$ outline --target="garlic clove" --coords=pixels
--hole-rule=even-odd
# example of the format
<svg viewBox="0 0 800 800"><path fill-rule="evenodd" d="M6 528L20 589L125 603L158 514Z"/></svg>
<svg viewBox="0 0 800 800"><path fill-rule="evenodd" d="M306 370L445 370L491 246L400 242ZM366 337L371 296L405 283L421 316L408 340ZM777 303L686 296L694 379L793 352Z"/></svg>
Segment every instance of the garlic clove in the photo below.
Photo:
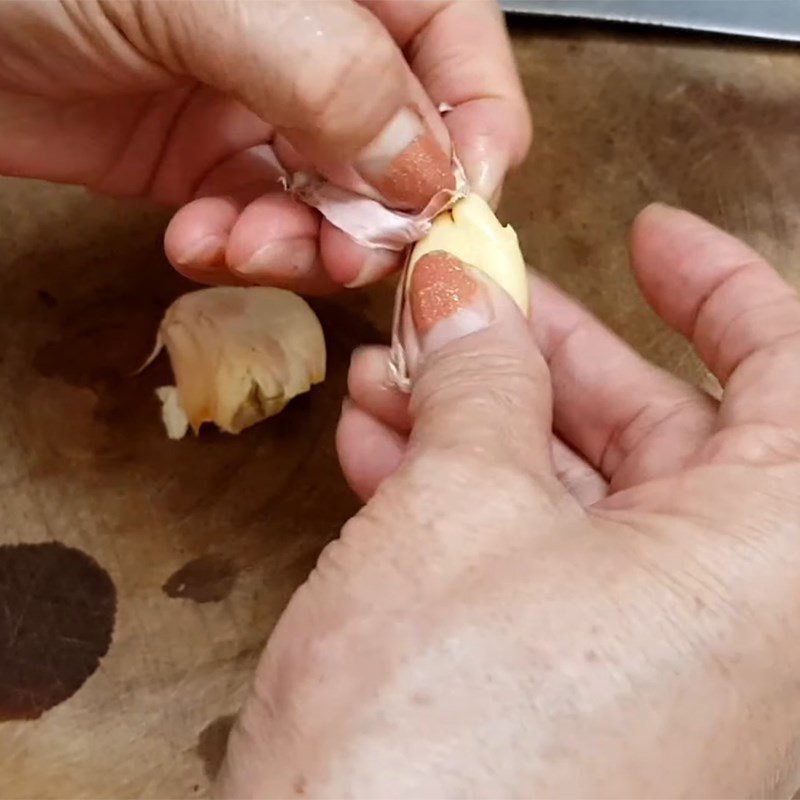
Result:
<svg viewBox="0 0 800 800"><path fill-rule="evenodd" d="M236 433L281 411L290 400L324 379L326 355L323 332L317 317L305 301L289 291L265 287L217 287L189 293L177 299L166 312L159 328L159 340L168 351L176 383L175 387L159 387L157 394L162 403L162 418L170 438L182 438L190 426L196 434L204 423L212 422L223 431Z"/></svg>
<svg viewBox="0 0 800 800"><path fill-rule="evenodd" d="M407 365L417 359L417 354L407 302L407 293L414 267L421 257L433 251L445 251L487 274L510 295L525 315L529 315L529 297L526 265L519 246L517 235L512 227L502 225L486 202L476 194L470 194L435 218L427 235L418 241L409 254L404 274L398 286L392 330L392 341L390 361L390 373L396 386L404 391L409 391L411 383Z"/></svg>
<svg viewBox="0 0 800 800"><path fill-rule="evenodd" d="M512 297L526 316L529 310L528 287L526 269L516 233L510 225L503 226L484 199L476 194L470 194L449 210L439 215L433 222L430 232L414 246L410 256L408 270L412 271L416 262L425 254L439 250L445 251L486 273Z"/></svg>

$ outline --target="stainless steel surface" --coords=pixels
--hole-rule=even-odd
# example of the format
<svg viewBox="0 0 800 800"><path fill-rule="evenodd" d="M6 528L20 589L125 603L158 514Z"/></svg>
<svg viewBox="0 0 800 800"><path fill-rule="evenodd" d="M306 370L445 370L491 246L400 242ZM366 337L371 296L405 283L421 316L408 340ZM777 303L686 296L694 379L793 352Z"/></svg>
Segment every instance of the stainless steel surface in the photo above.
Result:
<svg viewBox="0 0 800 800"><path fill-rule="evenodd" d="M800 0L501 0L501 6L508 12L635 23L675 28L795 42L800 42Z"/></svg>

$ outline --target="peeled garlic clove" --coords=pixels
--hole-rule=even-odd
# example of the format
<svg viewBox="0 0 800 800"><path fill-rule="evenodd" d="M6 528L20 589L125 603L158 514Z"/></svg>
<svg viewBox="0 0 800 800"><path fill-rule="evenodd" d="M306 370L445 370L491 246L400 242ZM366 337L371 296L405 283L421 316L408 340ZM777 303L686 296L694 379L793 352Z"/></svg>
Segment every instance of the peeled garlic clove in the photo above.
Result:
<svg viewBox="0 0 800 800"><path fill-rule="evenodd" d="M159 329L159 341L168 351L176 383L176 387L159 387L157 394L162 403L162 418L170 438L182 438L190 427L197 432L203 423L212 422L223 431L236 433L282 410L291 399L324 379L326 356L324 337L318 319L305 301L289 291L264 287L220 287L196 291L179 297L166 312Z"/></svg>
<svg viewBox="0 0 800 800"><path fill-rule="evenodd" d="M528 302L528 285L525 265L516 233L511 226L503 226L485 201L478 195L472 194L457 203L453 208L439 215L433 222L430 232L414 246L409 259L409 274L422 256L433 251L445 251L486 273L512 297L526 316L529 310Z"/></svg>
<svg viewBox="0 0 800 800"><path fill-rule="evenodd" d="M402 331L408 325L406 296L415 265L423 255L436 251L445 251L487 274L511 296L525 315L529 313L528 285L525 262L520 249L517 236L512 226L503 226L485 201L476 194L470 194L434 219L430 231L412 248L398 289L393 326L390 371L397 386L407 392L410 388L408 369L408 354L404 349Z"/></svg>

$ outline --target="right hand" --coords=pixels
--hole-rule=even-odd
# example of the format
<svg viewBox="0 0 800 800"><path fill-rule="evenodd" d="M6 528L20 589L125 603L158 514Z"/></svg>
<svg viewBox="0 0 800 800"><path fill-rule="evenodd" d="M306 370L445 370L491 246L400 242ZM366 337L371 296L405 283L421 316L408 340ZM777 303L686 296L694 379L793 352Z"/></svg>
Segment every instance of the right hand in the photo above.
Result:
<svg viewBox="0 0 800 800"><path fill-rule="evenodd" d="M81 184L106 193L143 196L178 207L165 237L167 255L178 270L197 281L271 284L313 294L376 280L398 266L398 253L361 247L281 189L274 163L275 153L290 170L312 166L343 186L380 195L388 204L407 209L419 207L449 179L450 152L454 146L476 190L489 199L499 193L506 171L524 157L531 136L528 115L500 11L489 0L269 0L99 0L42 0L38 2L0 3L0 173ZM442 101L454 107L443 122L436 108Z"/></svg>
<svg viewBox="0 0 800 800"><path fill-rule="evenodd" d="M632 257L643 292L665 320L687 336L725 388L720 402L647 363L553 287L536 281L531 294L536 337L509 298L459 269L415 289L442 293L425 307L439 319L414 311L424 353L410 402L386 386L386 350L368 350L356 355L338 442L345 473L367 504L323 555L285 611L260 662L252 694L231 737L221 789L228 797L768 797L796 788L800 694L800 299L752 250L690 214L656 206L642 214L634 227ZM570 446L552 444L552 426Z"/></svg>

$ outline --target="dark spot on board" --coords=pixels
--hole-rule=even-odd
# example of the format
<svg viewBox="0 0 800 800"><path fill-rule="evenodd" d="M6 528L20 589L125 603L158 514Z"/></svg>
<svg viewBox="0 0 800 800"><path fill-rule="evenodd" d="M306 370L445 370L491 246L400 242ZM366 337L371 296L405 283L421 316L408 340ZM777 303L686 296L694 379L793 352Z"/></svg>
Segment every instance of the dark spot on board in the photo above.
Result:
<svg viewBox="0 0 800 800"><path fill-rule="evenodd" d="M85 553L56 542L37 544L0 545L0 721L38 718L42 713L72 696L95 671L111 643L116 610L116 589L107 572Z"/></svg>
<svg viewBox="0 0 800 800"><path fill-rule="evenodd" d="M44 289L39 289L36 294L38 299L43 306L48 309L52 309L56 307L58 303L55 297L48 291Z"/></svg>
<svg viewBox="0 0 800 800"><path fill-rule="evenodd" d="M65 457L104 463L123 463L137 456L143 446L143 433L155 433L158 422L158 406L153 394L154 387L169 381L169 366L165 358L142 374L137 374L153 346L161 310L156 302L127 296L111 296L76 305L61 300L51 315L53 328L48 339L39 346L32 358L33 367L42 379L34 384L28 418L37 420L37 427L28 433L38 457L36 466L40 472L58 466Z"/></svg>
<svg viewBox="0 0 800 800"><path fill-rule="evenodd" d="M126 383L144 362L154 345L157 328L163 310L154 302L126 296L97 298L91 303L63 309L58 316L58 327L51 339L39 348L34 357L34 367L42 376L64 380L72 385L98 389L110 384Z"/></svg>
<svg viewBox="0 0 800 800"><path fill-rule="evenodd" d="M210 781L215 780L224 759L230 732L236 719L235 715L226 715L218 718L209 723L199 734L196 749L197 754L203 762L204 772Z"/></svg>
<svg viewBox="0 0 800 800"><path fill-rule="evenodd" d="M191 560L169 577L161 589L170 597L189 599L198 603L219 602L228 596L235 582L237 571L235 563L229 559L216 555L207 555Z"/></svg>

